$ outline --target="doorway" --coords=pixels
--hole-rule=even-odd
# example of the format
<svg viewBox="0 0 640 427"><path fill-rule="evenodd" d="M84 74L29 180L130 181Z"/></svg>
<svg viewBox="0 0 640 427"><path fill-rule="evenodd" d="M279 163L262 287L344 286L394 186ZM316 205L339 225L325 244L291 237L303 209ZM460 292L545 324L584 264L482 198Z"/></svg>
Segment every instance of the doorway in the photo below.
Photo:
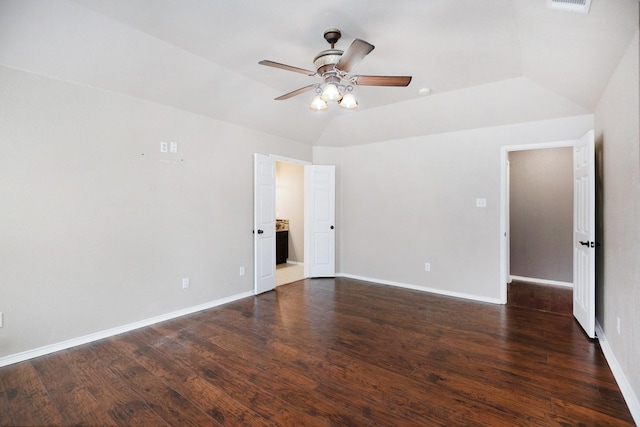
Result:
<svg viewBox="0 0 640 427"><path fill-rule="evenodd" d="M558 265L558 256L543 256L530 263L533 253L540 252L545 245L549 247L549 242L536 230L535 217L547 215L549 207L542 204L541 198L546 197L540 183L534 183L538 188L528 190L527 197L511 201L512 190L522 191L521 188L512 189L513 184L517 186L526 184L526 175L532 173L520 168L538 166L545 156L549 158L555 156L555 150L572 150L575 141L561 141L556 142L505 147L502 148L501 193L501 264L501 302L506 304L508 284L514 279L525 282L533 282L553 285L572 286L573 278L564 270L566 266ZM561 231L572 239L573 225L573 213L555 225L561 227ZM557 277L551 279L541 272L549 262L557 263L554 267ZM567 254L563 252L564 262L570 262L569 268L572 272L572 251ZM521 176L520 182L511 182L514 167L520 167L515 172ZM573 170L573 162L566 164L566 173L572 176ZM520 216L520 223L512 224L511 219L513 214ZM542 170L534 171L546 179L551 178ZM512 237L523 239L512 248ZM573 186L572 179L568 185L572 196ZM553 196L545 201L552 203ZM553 235L547 239L554 239L558 236ZM517 269L511 272L512 265ZM527 242L527 238L535 239ZM553 206L553 211L559 207ZM536 200L536 193L540 196ZM553 197L560 197L559 193ZM533 199L533 203L526 198ZM518 235L513 236L512 231Z"/></svg>
<svg viewBox="0 0 640 427"><path fill-rule="evenodd" d="M516 306L568 315L572 315L573 258L573 147L558 147L541 149L512 151L508 155L509 239L509 282L507 286L507 303L511 306Z"/></svg>
<svg viewBox="0 0 640 427"><path fill-rule="evenodd" d="M541 144L505 147L501 148L501 251L501 303L507 303L507 284L510 280L510 268L509 257L510 253L509 178L509 153L516 151L547 148L573 147L572 173L573 177L573 219L572 223L573 245L573 315L590 338L595 338L595 248L597 244L595 240L595 164L594 131L590 130L581 139Z"/></svg>
<svg viewBox="0 0 640 427"><path fill-rule="evenodd" d="M254 291L256 295L273 290L276 286L276 227L278 223L276 219L276 161L282 161L304 165L304 244L304 277L335 277L335 165L313 165L306 162L288 159L278 156L254 153Z"/></svg>
<svg viewBox="0 0 640 427"><path fill-rule="evenodd" d="M276 287L301 280L305 278L304 269L304 239L305 235L304 212L304 164L283 160L277 160L276 165L276 194L275 198L276 216Z"/></svg>
<svg viewBox="0 0 640 427"><path fill-rule="evenodd" d="M510 279L523 282L566 287L573 287L573 147L558 147L555 148L513 151L509 153L509 220L510 224L509 237L509 259Z"/></svg>

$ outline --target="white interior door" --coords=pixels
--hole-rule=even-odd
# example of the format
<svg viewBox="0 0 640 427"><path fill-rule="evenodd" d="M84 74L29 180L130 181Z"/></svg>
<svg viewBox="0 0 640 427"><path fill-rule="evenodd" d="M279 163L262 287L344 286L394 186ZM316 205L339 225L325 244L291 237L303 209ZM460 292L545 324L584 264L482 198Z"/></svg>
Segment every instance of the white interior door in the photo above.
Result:
<svg viewBox="0 0 640 427"><path fill-rule="evenodd" d="M574 279L573 302L573 312L574 316L590 338L595 338L595 195L595 163L594 132L590 131L576 143L574 154L574 243L573 271Z"/></svg>
<svg viewBox="0 0 640 427"><path fill-rule="evenodd" d="M306 226L305 247L305 277L335 277L335 165L307 165L305 169L305 222Z"/></svg>
<svg viewBox="0 0 640 427"><path fill-rule="evenodd" d="M276 163L275 159L259 154L254 154L254 283L255 295L274 289L276 285L275 232L275 197Z"/></svg>

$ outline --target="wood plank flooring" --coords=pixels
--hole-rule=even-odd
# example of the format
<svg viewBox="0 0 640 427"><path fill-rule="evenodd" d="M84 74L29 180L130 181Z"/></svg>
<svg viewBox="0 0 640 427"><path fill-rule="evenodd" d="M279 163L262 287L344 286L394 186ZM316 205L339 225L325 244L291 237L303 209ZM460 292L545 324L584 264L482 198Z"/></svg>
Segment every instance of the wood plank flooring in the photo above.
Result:
<svg viewBox="0 0 640 427"><path fill-rule="evenodd" d="M551 286L515 280L508 285L508 304L511 306L517 306L539 310L548 311L560 314L572 315L573 309L573 289L568 287Z"/></svg>
<svg viewBox="0 0 640 427"><path fill-rule="evenodd" d="M340 278L306 280L283 286L270 292L75 348L0 368L0 426L23 425L135 425L350 426L455 425L474 426L633 425L633 420L597 343L588 339L570 315L512 304L502 306L468 301Z"/></svg>

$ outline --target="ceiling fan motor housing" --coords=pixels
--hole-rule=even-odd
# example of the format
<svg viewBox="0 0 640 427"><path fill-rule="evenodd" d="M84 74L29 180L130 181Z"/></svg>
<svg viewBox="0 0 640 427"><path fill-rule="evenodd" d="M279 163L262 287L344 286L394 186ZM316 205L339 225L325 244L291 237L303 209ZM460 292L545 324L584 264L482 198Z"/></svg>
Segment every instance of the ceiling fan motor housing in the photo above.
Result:
<svg viewBox="0 0 640 427"><path fill-rule="evenodd" d="M318 74L322 76L325 73L329 71L334 71L336 65L342 57L343 51L338 49L329 49L321 52L314 58L313 63L316 70Z"/></svg>

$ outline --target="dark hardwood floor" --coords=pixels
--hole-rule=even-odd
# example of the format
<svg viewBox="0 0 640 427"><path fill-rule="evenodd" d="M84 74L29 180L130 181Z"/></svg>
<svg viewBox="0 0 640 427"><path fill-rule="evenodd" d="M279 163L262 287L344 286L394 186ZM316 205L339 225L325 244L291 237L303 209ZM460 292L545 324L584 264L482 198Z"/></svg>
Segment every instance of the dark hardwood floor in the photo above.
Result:
<svg viewBox="0 0 640 427"><path fill-rule="evenodd" d="M301 426L328 425L366 426L397 425L558 426L633 425L633 420L596 341L589 340L569 314L524 307L522 302L502 306L468 301L346 279L314 279L281 286L277 290L75 348L0 368L0 425L290 425Z"/></svg>
<svg viewBox="0 0 640 427"><path fill-rule="evenodd" d="M573 311L573 288L552 286L514 280L513 282L508 285L508 305L514 306L552 312L571 316Z"/></svg>

